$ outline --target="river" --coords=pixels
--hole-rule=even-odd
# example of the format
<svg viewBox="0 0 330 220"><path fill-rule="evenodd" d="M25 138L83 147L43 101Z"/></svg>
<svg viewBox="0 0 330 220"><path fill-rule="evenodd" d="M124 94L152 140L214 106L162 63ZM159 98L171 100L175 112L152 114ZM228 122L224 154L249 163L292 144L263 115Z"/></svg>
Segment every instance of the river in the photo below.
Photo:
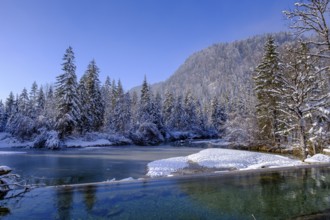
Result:
<svg viewBox="0 0 330 220"><path fill-rule="evenodd" d="M330 169L329 165L304 168L285 168L219 173L220 174L137 180L132 182L100 183L92 183L114 178L121 179L130 176L136 178L144 176L146 164L150 161L163 158L190 154L202 150L197 147L191 148L187 147L177 148L167 146L143 148L132 147L90 148L61 151L48 151L18 150L25 153L9 154L1 154L0 159L3 164L13 167L15 172L21 174L25 177L33 177L35 182L38 179L48 185L54 185L78 183L91 183L86 184L63 186L50 186L33 189L20 197L5 201L0 201L0 214L3 219L330 219Z"/></svg>

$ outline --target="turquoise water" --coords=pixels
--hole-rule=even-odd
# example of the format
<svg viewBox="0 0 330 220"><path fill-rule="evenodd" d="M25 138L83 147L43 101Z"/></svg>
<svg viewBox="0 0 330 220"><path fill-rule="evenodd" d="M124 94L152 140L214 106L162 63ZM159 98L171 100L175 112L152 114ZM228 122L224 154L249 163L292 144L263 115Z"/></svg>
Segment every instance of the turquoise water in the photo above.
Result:
<svg viewBox="0 0 330 220"><path fill-rule="evenodd" d="M255 173L247 172L207 176L172 178L138 181L131 183L97 184L79 186L55 187L50 187L35 189L20 198L2 203L2 219L330 219L330 167L320 167L318 168L279 170L269 170Z"/></svg>
<svg viewBox="0 0 330 220"><path fill-rule="evenodd" d="M70 149L63 151L35 150L31 149L0 149L0 161L0 165L6 165L12 168L14 173L21 175L22 179L26 180L31 184L44 184L48 186L68 184L73 184L99 182L113 179L114 178L118 180L130 177L137 178L144 177L147 171L146 168L148 163L155 160L178 156L186 156L200 151L203 148L197 147L173 147L169 145L154 147L139 147L133 146L121 147L84 148L80 149ZM10 151L16 154L1 154L4 151Z"/></svg>

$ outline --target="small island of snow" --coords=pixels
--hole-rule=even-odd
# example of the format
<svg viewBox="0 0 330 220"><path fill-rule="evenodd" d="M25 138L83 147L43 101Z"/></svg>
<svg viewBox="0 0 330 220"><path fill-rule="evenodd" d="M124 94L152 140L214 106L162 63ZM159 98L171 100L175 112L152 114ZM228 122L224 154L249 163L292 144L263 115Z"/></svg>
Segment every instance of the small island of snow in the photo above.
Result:
<svg viewBox="0 0 330 220"><path fill-rule="evenodd" d="M178 157L165 159L154 161L148 164L148 171L147 176L154 177L170 176L182 169L188 168L192 164L202 167L207 168L216 168L220 170L242 170L251 169L279 167L295 166L305 164L301 161L278 155L254 152L236 150L226 149L206 149L194 154L184 157Z"/></svg>

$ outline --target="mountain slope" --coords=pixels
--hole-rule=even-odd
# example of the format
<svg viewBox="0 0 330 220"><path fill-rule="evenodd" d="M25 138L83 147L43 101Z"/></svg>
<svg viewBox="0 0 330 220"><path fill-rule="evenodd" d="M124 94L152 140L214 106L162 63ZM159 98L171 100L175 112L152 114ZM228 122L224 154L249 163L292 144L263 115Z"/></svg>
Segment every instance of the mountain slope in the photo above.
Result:
<svg viewBox="0 0 330 220"><path fill-rule="evenodd" d="M189 91L203 102L210 100L213 96L217 95L222 103L226 105L231 104L237 105L238 100L243 101L250 98L253 91L252 76L254 69L260 60L263 53L263 48L268 35L262 35L231 43L225 43L215 44L207 48L192 54L178 69L170 78L163 82L152 85L153 91L163 94L168 90L177 95L183 95ZM292 37L286 33L272 34L279 46L287 42L292 41ZM138 91L139 87L133 90Z"/></svg>

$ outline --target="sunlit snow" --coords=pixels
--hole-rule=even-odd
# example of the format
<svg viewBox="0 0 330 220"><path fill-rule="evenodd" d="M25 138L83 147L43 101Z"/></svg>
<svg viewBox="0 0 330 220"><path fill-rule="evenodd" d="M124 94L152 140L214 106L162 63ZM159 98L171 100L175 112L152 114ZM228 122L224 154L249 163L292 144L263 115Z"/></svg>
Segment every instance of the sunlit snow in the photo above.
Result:
<svg viewBox="0 0 330 220"><path fill-rule="evenodd" d="M147 175L153 177L165 176L169 176L174 173L181 169L189 167L189 163L196 163L201 166L209 168L232 169L236 169L240 170L251 169L281 167L301 165L303 164L301 161L282 156L271 154L253 152L236 150L226 149L206 149L194 154L190 155L186 157L177 157L154 161L148 164L148 171Z"/></svg>

